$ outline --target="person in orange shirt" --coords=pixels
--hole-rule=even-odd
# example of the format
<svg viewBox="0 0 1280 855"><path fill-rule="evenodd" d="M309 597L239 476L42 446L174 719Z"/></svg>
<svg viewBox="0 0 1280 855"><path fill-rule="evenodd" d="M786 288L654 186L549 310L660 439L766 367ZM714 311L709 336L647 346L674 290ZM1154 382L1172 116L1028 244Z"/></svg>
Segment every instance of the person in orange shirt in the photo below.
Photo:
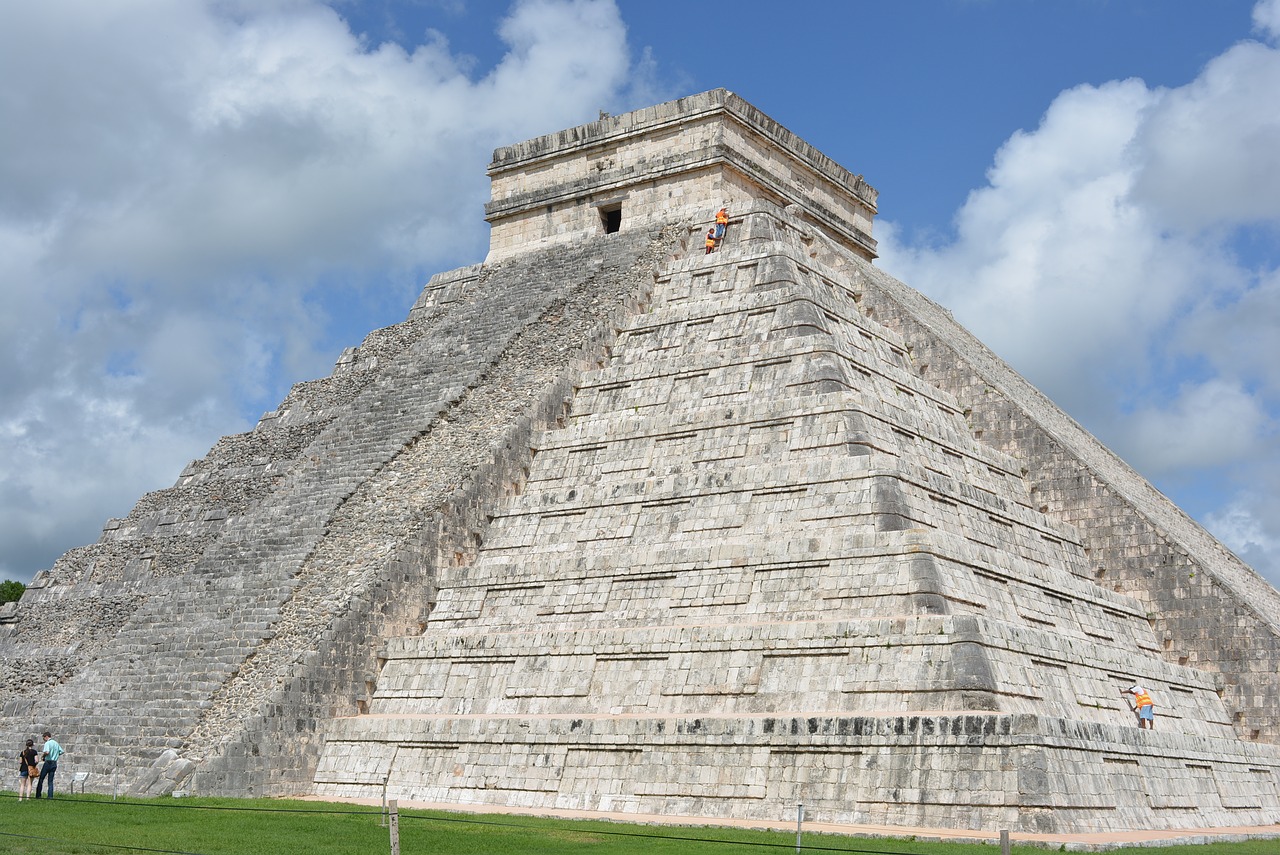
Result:
<svg viewBox="0 0 1280 855"><path fill-rule="evenodd" d="M1134 710L1137 716L1139 727L1143 729L1154 729L1154 704L1148 690L1140 685L1136 684L1123 691L1134 696Z"/></svg>
<svg viewBox="0 0 1280 855"><path fill-rule="evenodd" d="M723 207L717 213L715 217L714 237L718 241L723 239L727 230L729 219L727 212L727 208Z"/></svg>
<svg viewBox="0 0 1280 855"><path fill-rule="evenodd" d="M705 254L710 254L716 249L715 229L713 228L708 230L705 240Z"/></svg>

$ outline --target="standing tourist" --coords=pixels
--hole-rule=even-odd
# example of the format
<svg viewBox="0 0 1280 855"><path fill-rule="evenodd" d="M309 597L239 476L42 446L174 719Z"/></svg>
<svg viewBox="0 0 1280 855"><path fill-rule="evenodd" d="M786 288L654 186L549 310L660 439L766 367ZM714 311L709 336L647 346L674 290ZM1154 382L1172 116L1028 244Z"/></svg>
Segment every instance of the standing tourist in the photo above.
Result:
<svg viewBox="0 0 1280 855"><path fill-rule="evenodd" d="M32 779L39 774L37 766L37 753L33 746L33 740L28 739L24 748L19 755L19 790L18 801L31 799Z"/></svg>
<svg viewBox="0 0 1280 855"><path fill-rule="evenodd" d="M50 731L45 731L42 735L45 740L41 750L41 754L44 760L36 786L36 792L34 798L38 799L42 798L42 792L47 777L48 783L48 799L54 799L54 776L57 770L58 760L64 753L62 747L52 737Z"/></svg>

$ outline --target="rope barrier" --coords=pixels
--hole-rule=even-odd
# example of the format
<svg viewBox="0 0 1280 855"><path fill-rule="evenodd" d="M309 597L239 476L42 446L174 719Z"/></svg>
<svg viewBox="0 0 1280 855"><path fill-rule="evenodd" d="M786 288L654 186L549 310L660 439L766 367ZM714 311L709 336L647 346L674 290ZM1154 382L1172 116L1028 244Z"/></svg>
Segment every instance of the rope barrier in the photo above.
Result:
<svg viewBox="0 0 1280 855"><path fill-rule="evenodd" d="M775 843L755 841L742 841L625 831L594 828L584 829L557 826L552 829L546 826L536 826L457 817L418 816L401 812L400 817L402 822L406 820L484 825L530 831L551 830L566 832L649 839L667 841L691 842L795 850L795 842ZM806 851L852 853L859 855L924 855L928 854L901 850L853 849L838 847L806 845L801 848Z"/></svg>
<svg viewBox="0 0 1280 855"><path fill-rule="evenodd" d="M297 808L269 808L190 804L182 804L175 801L130 801L122 799L109 800L103 799L88 799L74 798L77 804L113 807L126 806L156 808L239 812L321 814L359 816L380 815L379 811L359 810L340 810ZM72 801L67 797L58 797L57 801ZM14 796L6 793L3 797L13 799Z"/></svg>
<svg viewBox="0 0 1280 855"><path fill-rule="evenodd" d="M757 847L761 849L796 849L794 842L776 843L757 841L740 841L678 835L647 833L597 828L583 829L562 826L548 827L473 818L462 816L427 816L401 812L399 817L402 822L433 822L496 827L527 831L533 834L549 830L595 835L648 839L667 842L682 842ZM170 801L135 801L76 798L75 804L112 807L121 806L211 811L346 816L382 816L381 811L254 807L242 806L183 804ZM806 844L802 847L802 851L848 853L855 855L928 855L907 850L857 849ZM202 855L194 853L83 842L79 845L94 845L113 848L181 855ZM24 837L26 836L0 832L0 836ZM31 837L26 839L40 840L53 839ZM73 841L55 840L54 842L67 843Z"/></svg>
<svg viewBox="0 0 1280 855"><path fill-rule="evenodd" d="M61 844L72 844L78 848L91 846L112 849L141 852L160 853L164 855L205 855L205 853L192 852L185 850L176 850L160 849L76 840L29 835L6 832L0 832L0 837L3 837Z"/></svg>

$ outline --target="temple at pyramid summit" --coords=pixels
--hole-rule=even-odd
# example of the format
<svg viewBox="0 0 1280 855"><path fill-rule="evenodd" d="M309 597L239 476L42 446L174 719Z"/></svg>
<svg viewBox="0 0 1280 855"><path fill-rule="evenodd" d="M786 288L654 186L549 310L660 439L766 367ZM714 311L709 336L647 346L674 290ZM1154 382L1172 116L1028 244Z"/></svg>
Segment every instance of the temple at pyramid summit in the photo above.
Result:
<svg viewBox="0 0 1280 855"><path fill-rule="evenodd" d="M731 92L715 90L497 149L491 162L490 249L484 262L433 276L402 323L375 332L341 355L330 376L299 384L248 433L226 437L88 545L67 553L0 616L0 737L11 746L48 728L68 750L59 778L86 771L89 791L386 799L467 809L624 814L681 822L794 821L799 802L809 822L1040 832L1259 826L1280 822L1280 594L931 301L875 267L877 191ZM1154 728L1139 728L1129 688L1140 685L1155 699Z"/></svg>

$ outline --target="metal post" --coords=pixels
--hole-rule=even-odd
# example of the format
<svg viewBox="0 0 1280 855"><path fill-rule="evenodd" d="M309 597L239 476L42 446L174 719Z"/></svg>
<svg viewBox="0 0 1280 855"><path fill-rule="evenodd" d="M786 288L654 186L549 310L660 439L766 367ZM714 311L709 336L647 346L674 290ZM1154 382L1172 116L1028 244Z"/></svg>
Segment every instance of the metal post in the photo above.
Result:
<svg viewBox="0 0 1280 855"><path fill-rule="evenodd" d="M797 819L796 842L796 851L797 855L801 852L802 844L802 827L804 815L804 808L802 803L797 803Z"/></svg>
<svg viewBox="0 0 1280 855"><path fill-rule="evenodd" d="M1001 855L1011 855L1011 844L1009 832L1008 830L1000 830L1000 843Z"/></svg>
<svg viewBox="0 0 1280 855"><path fill-rule="evenodd" d="M398 829L398 800L390 800L389 805L390 811L389 815L390 841L390 855L400 855L400 845Z"/></svg>

